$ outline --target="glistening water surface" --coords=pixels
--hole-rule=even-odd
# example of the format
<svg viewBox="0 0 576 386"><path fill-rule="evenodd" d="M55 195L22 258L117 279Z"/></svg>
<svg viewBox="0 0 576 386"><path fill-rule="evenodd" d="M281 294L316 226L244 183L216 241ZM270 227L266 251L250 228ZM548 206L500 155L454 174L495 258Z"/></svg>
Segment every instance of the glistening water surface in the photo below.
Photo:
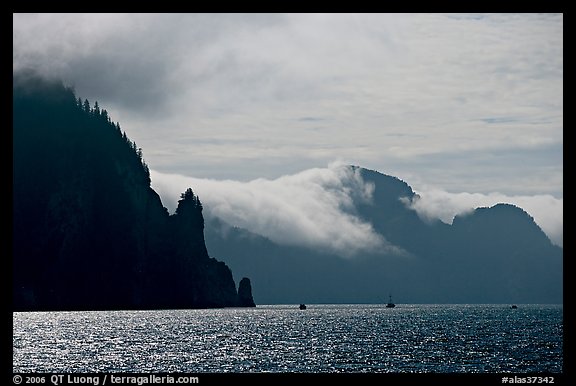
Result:
<svg viewBox="0 0 576 386"><path fill-rule="evenodd" d="M563 368L563 305L519 305L517 310L507 305L399 305L395 308L386 308L382 305L308 305L307 310L299 310L297 305L273 305L244 308L193 310L50 312L13 312L13 372L333 372L384 372L403 373L416 372L459 373L542 372L561 373Z"/></svg>

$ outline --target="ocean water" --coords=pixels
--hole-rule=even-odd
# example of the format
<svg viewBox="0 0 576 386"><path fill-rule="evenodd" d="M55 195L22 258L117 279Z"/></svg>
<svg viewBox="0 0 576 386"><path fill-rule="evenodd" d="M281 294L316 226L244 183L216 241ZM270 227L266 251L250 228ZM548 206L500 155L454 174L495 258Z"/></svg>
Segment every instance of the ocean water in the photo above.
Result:
<svg viewBox="0 0 576 386"><path fill-rule="evenodd" d="M55 312L13 312L13 372L184 372L237 373L254 372L355 373L491 373L514 372L563 373L563 305L519 305L517 310L507 305L400 305L390 310L381 305L309 305L307 310L299 310L297 305L260 306L246 309L241 308L197 310Z"/></svg>

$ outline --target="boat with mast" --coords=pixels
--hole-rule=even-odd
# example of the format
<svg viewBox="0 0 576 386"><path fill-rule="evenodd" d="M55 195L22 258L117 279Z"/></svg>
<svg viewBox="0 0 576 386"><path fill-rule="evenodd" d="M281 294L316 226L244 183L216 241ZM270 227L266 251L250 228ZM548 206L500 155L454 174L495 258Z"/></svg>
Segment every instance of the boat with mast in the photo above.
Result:
<svg viewBox="0 0 576 386"><path fill-rule="evenodd" d="M393 302L390 294L389 296L389 300L387 304L386 303L386 308L394 308L396 306Z"/></svg>

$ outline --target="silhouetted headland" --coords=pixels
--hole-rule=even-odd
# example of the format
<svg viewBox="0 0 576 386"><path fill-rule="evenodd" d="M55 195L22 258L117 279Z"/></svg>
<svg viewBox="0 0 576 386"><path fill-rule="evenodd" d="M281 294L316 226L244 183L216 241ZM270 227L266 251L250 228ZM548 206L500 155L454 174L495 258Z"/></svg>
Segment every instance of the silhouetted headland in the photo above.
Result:
<svg viewBox="0 0 576 386"><path fill-rule="evenodd" d="M14 73L13 94L13 310L80 310L197 308L237 306L239 298L242 305L254 306L249 284L236 289L231 270L226 264L209 256L204 242L204 220L200 198L189 188L181 194L175 213L170 215L151 186L149 169L144 159L143 152L97 102L93 104L76 96L73 90L56 81L47 80L28 72Z"/></svg>

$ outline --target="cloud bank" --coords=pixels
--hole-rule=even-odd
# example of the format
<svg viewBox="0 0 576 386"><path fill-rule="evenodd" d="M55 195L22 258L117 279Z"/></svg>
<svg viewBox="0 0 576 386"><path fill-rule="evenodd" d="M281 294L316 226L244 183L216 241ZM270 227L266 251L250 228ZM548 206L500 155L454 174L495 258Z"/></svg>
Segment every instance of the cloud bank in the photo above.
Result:
<svg viewBox="0 0 576 386"><path fill-rule="evenodd" d="M559 199L549 195L535 195L531 196L523 195L510 196L499 193L484 194L463 192L459 193L451 193L435 188L425 188L419 191L415 190L420 197L412 201L409 205L412 209L416 210L421 217L427 219L439 219L446 223L451 224L456 215L469 212L479 207L489 207L499 203L509 203L520 207L533 217L537 224L555 245L563 247L563 199Z"/></svg>
<svg viewBox="0 0 576 386"><path fill-rule="evenodd" d="M285 176L273 180L258 179L247 182L224 180L199 179L151 171L154 189L160 194L169 210L173 211L180 193L190 186L200 198L204 207L205 215L219 217L231 225L243 228L268 238L277 243L323 249L347 257L363 252L385 251L391 253L403 253L400 249L390 244L373 230L371 225L360 220L354 213L353 200L370 200L373 186L364 182L358 172L335 164L327 168L316 168Z"/></svg>
<svg viewBox="0 0 576 386"><path fill-rule="evenodd" d="M166 174L151 170L152 185L161 196L166 207L173 212L181 193L189 186L198 194L204 206L204 212L207 217L216 216L230 224L263 236L279 244L300 246L325 250L348 258L362 252L384 251L388 253L405 254L400 248L392 245L374 231L372 225L361 220L355 215L354 200L371 201L374 186L363 181L357 170L335 163L326 168L315 168L274 179L258 179L246 182L230 180L218 180L188 177L175 174ZM508 196L497 193L486 194L460 193L450 193L436 188L418 189L419 199L413 201L410 206L424 218L441 220L450 224L456 214L467 212L477 207L494 205L498 203L509 203L517 205L529 213L535 221L555 244L562 246L563 238L563 200L547 195L523 196Z"/></svg>

